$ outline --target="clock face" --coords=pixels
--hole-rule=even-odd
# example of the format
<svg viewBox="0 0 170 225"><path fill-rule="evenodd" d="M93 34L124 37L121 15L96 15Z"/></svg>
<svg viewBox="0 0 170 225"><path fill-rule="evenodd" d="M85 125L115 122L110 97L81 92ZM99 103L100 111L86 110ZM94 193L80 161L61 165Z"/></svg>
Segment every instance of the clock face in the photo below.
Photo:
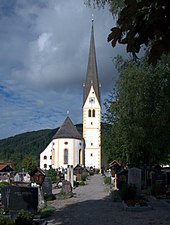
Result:
<svg viewBox="0 0 170 225"><path fill-rule="evenodd" d="M95 98L94 97L90 97L89 100L90 103L95 103Z"/></svg>

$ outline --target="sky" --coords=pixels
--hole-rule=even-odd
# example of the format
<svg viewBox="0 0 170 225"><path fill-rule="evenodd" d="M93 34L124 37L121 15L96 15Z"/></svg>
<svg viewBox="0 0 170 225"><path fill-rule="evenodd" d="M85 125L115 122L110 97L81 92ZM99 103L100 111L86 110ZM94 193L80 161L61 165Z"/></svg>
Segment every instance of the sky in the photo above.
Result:
<svg viewBox="0 0 170 225"><path fill-rule="evenodd" d="M83 0L75 1L77 0L12 0L1 0L0 3L0 139L2 139L22 133L35 130L55 128L61 126L67 115L67 111L69 111L69 115L74 124L82 123L83 84L85 80L88 59L90 40L92 13L94 16L94 32L99 78L101 85L102 109L104 110L103 103L113 89L116 77L118 76L113 63L113 58L122 51L118 48L113 49L107 41L107 36L114 24L113 17L107 8L98 10L85 5Z"/></svg>

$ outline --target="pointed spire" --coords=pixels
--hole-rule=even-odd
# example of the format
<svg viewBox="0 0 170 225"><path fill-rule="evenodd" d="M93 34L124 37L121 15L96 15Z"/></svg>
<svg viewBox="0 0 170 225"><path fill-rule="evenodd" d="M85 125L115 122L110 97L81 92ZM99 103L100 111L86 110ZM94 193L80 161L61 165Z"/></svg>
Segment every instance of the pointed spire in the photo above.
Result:
<svg viewBox="0 0 170 225"><path fill-rule="evenodd" d="M96 54L95 48L94 35L94 20L92 15L92 23L91 34L90 45L89 54L87 70L86 77L86 81L84 89L84 104L86 100L90 90L91 86L93 85L94 90L99 102L100 102L100 93L99 88L98 73L97 69Z"/></svg>

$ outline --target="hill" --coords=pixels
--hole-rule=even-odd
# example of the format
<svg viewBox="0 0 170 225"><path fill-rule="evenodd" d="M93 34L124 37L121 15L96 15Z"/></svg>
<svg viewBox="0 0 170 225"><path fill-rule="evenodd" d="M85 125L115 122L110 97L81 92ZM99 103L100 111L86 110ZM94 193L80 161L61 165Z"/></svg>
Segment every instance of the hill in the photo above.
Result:
<svg viewBox="0 0 170 225"><path fill-rule="evenodd" d="M0 140L0 160L6 162L11 162L14 166L14 167L19 169L20 166L21 168L21 163L24 158L24 156L29 154L29 155L33 156L36 160L39 160L39 156L40 154L50 142L52 138L59 128L55 128L57 129L47 129L23 133L15 136ZM76 125L76 126L79 132L82 134L82 124L81 124Z"/></svg>

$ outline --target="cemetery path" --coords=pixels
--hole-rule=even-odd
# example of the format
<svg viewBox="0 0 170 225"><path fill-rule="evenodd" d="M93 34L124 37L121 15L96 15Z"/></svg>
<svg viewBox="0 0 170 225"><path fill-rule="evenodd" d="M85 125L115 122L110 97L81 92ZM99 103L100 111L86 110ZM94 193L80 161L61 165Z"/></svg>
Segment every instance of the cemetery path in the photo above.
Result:
<svg viewBox="0 0 170 225"><path fill-rule="evenodd" d="M170 218L169 209L164 206L160 201L152 200L151 205L153 206L153 210L146 211L140 212L133 212L125 211L121 202L112 202L109 193L109 186L103 184L103 177L100 175L94 175L90 179L85 186L80 186L74 190L74 197L69 199L61 200L54 200L51 204L55 206L56 210L54 214L48 221L48 225L162 225L170 225ZM54 194L59 190L54 189Z"/></svg>

